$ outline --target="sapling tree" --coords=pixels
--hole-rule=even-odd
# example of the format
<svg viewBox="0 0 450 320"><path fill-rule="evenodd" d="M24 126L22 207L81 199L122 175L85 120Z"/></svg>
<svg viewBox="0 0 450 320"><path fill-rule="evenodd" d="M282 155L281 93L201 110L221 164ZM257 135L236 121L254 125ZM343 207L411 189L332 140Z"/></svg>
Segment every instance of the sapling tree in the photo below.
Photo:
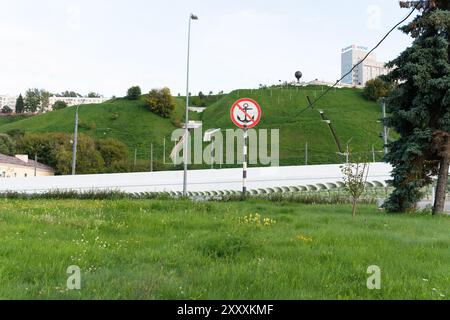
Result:
<svg viewBox="0 0 450 320"><path fill-rule="evenodd" d="M369 170L369 163L348 163L341 167L342 173L344 177L343 178L346 191L350 194L352 202L352 216L355 217L357 212L357 206L358 202L366 190L368 176Z"/></svg>

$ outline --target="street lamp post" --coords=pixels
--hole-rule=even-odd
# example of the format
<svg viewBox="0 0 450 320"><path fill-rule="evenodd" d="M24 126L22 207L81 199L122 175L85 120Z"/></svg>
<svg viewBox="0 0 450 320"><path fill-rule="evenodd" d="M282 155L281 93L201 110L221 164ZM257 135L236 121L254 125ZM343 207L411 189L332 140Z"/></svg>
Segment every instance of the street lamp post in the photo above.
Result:
<svg viewBox="0 0 450 320"><path fill-rule="evenodd" d="M76 108L75 119L74 139L73 144L72 166L72 175L76 175L76 166L77 150L78 130L78 125L79 117L78 112L79 114L79 109L80 105L78 104Z"/></svg>
<svg viewBox="0 0 450 320"><path fill-rule="evenodd" d="M188 38L187 61L187 70L186 93L186 102L185 125L184 148L183 156L184 154L184 168L183 191L183 196L186 197L187 195L187 182L188 160L188 146L189 138L188 140L189 132L189 82L190 60L190 44L191 22L193 20L198 20L198 18L195 14L190 14L189 18L188 31Z"/></svg>

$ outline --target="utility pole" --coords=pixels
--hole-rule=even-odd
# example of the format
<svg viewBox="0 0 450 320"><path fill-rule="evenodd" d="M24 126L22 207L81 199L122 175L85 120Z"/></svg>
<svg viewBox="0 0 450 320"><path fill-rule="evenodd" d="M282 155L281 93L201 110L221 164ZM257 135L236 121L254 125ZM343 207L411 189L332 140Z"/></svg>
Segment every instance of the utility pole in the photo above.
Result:
<svg viewBox="0 0 450 320"><path fill-rule="evenodd" d="M305 149L305 165L308 166L308 142L306 142Z"/></svg>
<svg viewBox="0 0 450 320"><path fill-rule="evenodd" d="M74 138L73 145L72 165L72 175L76 175L76 169L77 153L78 133L78 129L79 113L79 109L80 105L77 105L76 109L75 118Z"/></svg>
<svg viewBox="0 0 450 320"><path fill-rule="evenodd" d="M377 162L376 161L375 149L374 145L372 145L372 149L373 163Z"/></svg>
<svg viewBox="0 0 450 320"><path fill-rule="evenodd" d="M163 145L163 161L165 167L166 164L166 139L164 136Z"/></svg>
<svg viewBox="0 0 450 320"><path fill-rule="evenodd" d="M153 166L153 142L151 145L150 156L151 160L150 158L150 171L152 172L154 171Z"/></svg>
<svg viewBox="0 0 450 320"><path fill-rule="evenodd" d="M38 176L37 175L37 154L35 154L34 161L34 177Z"/></svg>
<svg viewBox="0 0 450 320"><path fill-rule="evenodd" d="M383 137L384 147L384 151L385 157L388 153L388 137L389 133L388 132L388 128L384 122L383 125ZM386 118L386 109L385 98L382 98L382 109L383 123Z"/></svg>

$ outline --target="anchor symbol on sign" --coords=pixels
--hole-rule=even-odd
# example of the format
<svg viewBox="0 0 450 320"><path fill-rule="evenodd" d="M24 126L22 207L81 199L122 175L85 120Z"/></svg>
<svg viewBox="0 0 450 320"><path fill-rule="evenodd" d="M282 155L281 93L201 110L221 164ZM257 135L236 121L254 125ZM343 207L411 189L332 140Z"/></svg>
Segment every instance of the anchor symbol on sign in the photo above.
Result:
<svg viewBox="0 0 450 320"><path fill-rule="evenodd" d="M246 124L250 123L255 121L255 116L252 117L252 119L249 119L247 115L249 110L250 111L254 109L250 108L248 103L245 103L243 109L245 112L245 116L242 120L240 116L237 116L238 120L243 123Z"/></svg>

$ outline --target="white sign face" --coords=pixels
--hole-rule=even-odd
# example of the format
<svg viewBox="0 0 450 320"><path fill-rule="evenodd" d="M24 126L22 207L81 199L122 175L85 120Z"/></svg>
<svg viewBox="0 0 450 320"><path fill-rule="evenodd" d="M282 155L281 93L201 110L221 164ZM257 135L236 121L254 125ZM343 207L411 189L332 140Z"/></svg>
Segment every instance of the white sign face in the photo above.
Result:
<svg viewBox="0 0 450 320"><path fill-rule="evenodd" d="M251 99L245 98L239 100L233 104L230 115L232 120L237 127L249 129L255 127L259 122L261 118L261 109L257 102Z"/></svg>

